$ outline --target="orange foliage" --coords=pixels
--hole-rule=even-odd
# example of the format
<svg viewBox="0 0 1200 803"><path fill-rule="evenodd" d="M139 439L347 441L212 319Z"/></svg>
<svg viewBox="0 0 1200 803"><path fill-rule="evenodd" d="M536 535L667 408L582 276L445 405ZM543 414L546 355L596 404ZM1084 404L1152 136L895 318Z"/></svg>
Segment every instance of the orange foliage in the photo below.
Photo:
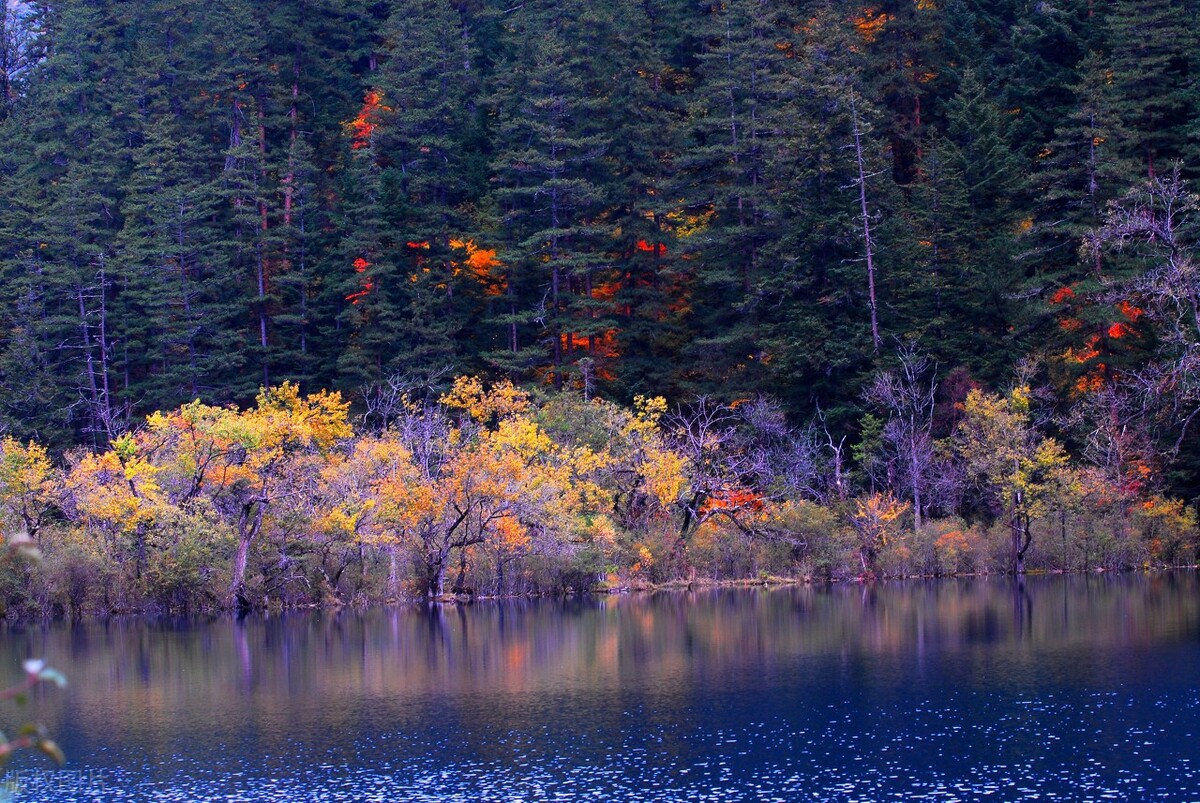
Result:
<svg viewBox="0 0 1200 803"><path fill-rule="evenodd" d="M701 507L701 513L705 514L722 511L750 510L755 511L761 511L764 506L764 501L761 495L751 490L740 489L723 490L713 494Z"/></svg>
<svg viewBox="0 0 1200 803"><path fill-rule="evenodd" d="M609 329L591 336L574 333L564 333L560 335L560 344L564 352L592 351L593 356L611 358L620 356L616 346L616 330Z"/></svg>
<svg viewBox="0 0 1200 803"><path fill-rule="evenodd" d="M667 249L664 243L651 244L642 238L637 241L636 247L638 251L654 253L660 256L667 254Z"/></svg>
<svg viewBox="0 0 1200 803"><path fill-rule="evenodd" d="M893 17L877 8L865 8L862 15L851 20L854 26L863 40L868 43L874 42L887 24Z"/></svg>
<svg viewBox="0 0 1200 803"><path fill-rule="evenodd" d="M959 530L953 530L940 535L935 543L935 548L939 553L950 552L965 552L969 546L968 538Z"/></svg>
<svg viewBox="0 0 1200 803"><path fill-rule="evenodd" d="M1059 289L1051 296L1050 303L1053 304L1060 304L1072 299L1075 297L1075 293L1071 287L1067 286Z"/></svg>
<svg viewBox="0 0 1200 803"><path fill-rule="evenodd" d="M1073 391L1076 396L1097 392L1103 389L1105 383L1105 379L1104 375L1106 367L1102 362L1093 369L1076 381L1073 386Z"/></svg>
<svg viewBox="0 0 1200 803"><path fill-rule="evenodd" d="M371 138L378 126L378 112L391 110L382 104L383 96L379 90L371 89L366 95L359 113L353 120L346 124L350 134L351 148L356 150L369 146Z"/></svg>
<svg viewBox="0 0 1200 803"><path fill-rule="evenodd" d="M350 293L344 299L352 304L356 304L372 292L375 288L374 280L368 277L363 277L360 283L360 290ZM368 260L360 256L353 261L352 265L356 273L363 274L371 264Z"/></svg>
<svg viewBox="0 0 1200 803"><path fill-rule="evenodd" d="M599 283L593 286L592 293L592 298L605 301L610 301L615 298L622 288L621 282L608 282L606 283Z"/></svg>
<svg viewBox="0 0 1200 803"><path fill-rule="evenodd" d="M1077 363L1085 363L1099 356L1100 352L1096 347L1099 342L1099 335L1092 335L1085 341L1084 346L1080 349L1068 348L1065 356Z"/></svg>
<svg viewBox="0 0 1200 803"><path fill-rule="evenodd" d="M1119 339L1131 333L1132 329L1125 324L1120 322L1113 323L1108 329L1107 333L1110 338Z"/></svg>
<svg viewBox="0 0 1200 803"><path fill-rule="evenodd" d="M1122 301L1117 306L1121 313L1131 322L1136 322L1144 313L1143 309L1133 305L1127 301Z"/></svg>
<svg viewBox="0 0 1200 803"><path fill-rule="evenodd" d="M503 264L499 258L495 249L482 248L476 245L474 240L451 239L449 244L452 249L466 252L466 258L462 263L456 262L452 263L456 275L463 265L476 280L485 285L485 294L493 296L501 295L506 289L504 282L495 280L492 273L493 269Z"/></svg>

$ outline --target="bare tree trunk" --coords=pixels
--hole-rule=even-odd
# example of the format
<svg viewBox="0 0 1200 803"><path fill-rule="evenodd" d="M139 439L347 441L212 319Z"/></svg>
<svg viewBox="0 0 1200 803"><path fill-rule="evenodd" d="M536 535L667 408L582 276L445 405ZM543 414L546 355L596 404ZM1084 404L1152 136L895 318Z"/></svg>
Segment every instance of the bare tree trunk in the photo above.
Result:
<svg viewBox="0 0 1200 803"><path fill-rule="evenodd" d="M861 136L861 128L854 103L851 98L851 106L854 135L854 141L857 169L863 235L868 278L868 297L871 321L871 331L874 354L879 354L881 345L878 322L873 251L873 242L870 230L870 217L867 200L866 185L867 178Z"/></svg>
<svg viewBox="0 0 1200 803"><path fill-rule="evenodd" d="M248 606L248 601L245 595L245 574L248 562L248 552L253 541L261 530L266 504L265 499L255 499L246 505L239 528L238 543L232 569L232 576L228 594L229 601L243 608Z"/></svg>
<svg viewBox="0 0 1200 803"><path fill-rule="evenodd" d="M263 187L256 187L256 191L260 220L260 234L256 246L256 258L259 323L259 332L264 388L270 385L268 358L268 324L267 291L269 266L266 252L266 241L269 226L267 207ZM266 170L266 147L265 126L260 120L258 128L260 159L259 172L255 180L256 184L262 180L265 184Z"/></svg>
<svg viewBox="0 0 1200 803"><path fill-rule="evenodd" d="M396 546L392 544L387 548L389 559L388 592L394 598L398 596L399 588L399 583L397 553Z"/></svg>
<svg viewBox="0 0 1200 803"><path fill-rule="evenodd" d="M102 255L100 263L99 280L100 303L98 329L98 341L100 361L102 408L100 412L104 425L106 438L110 440L115 436L115 425L109 374L111 369L109 364L111 347L108 336L107 279L106 264Z"/></svg>
<svg viewBox="0 0 1200 803"><path fill-rule="evenodd" d="M81 342L85 359L85 370L90 412L90 426L92 430L93 443L99 445L96 435L104 428L105 415L103 410L104 402L97 376L98 371L93 348L93 340L90 330L85 290L82 286L76 286L76 292L80 324Z"/></svg>

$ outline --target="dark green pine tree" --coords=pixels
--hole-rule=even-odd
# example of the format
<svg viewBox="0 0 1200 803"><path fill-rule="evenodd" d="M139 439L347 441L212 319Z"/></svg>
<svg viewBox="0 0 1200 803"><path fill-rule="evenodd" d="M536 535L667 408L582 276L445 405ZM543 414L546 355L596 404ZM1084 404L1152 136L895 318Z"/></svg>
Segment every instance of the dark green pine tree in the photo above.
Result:
<svg viewBox="0 0 1200 803"><path fill-rule="evenodd" d="M1012 61L1003 65L1003 106L1013 118L1010 128L1010 138L1026 158L1033 159L1050 140L1056 127L1071 107L1073 97L1072 86L1079 80L1076 68L1085 53L1086 3L1078 0L1032 0L1023 10L1011 33Z"/></svg>
<svg viewBox="0 0 1200 803"><path fill-rule="evenodd" d="M1102 224L1107 204L1138 178L1139 162L1127 157L1129 134L1118 113L1121 100L1110 70L1099 54L1089 54L1079 65L1080 79L1073 89L1074 99L1068 112L1063 115L1056 126L1053 138L1038 155L1032 179L1039 199L1029 240L1034 244L1029 255L1036 265L1038 281L1050 292L1077 279L1088 266L1079 265L1079 248L1085 234Z"/></svg>
<svg viewBox="0 0 1200 803"><path fill-rule="evenodd" d="M510 307L501 321L509 335L507 347L489 355L496 366L512 373L532 368L557 387L586 378L598 354L599 339L613 323L595 315L596 287L612 279L612 226L604 219L606 164L602 158L611 145L611 133L603 128L606 85L602 63L607 54L586 47L589 39L613 23L605 5L568 10L552 3L530 3L514 13L510 33L516 46L510 63L497 74L493 99L496 110L496 195L502 210Z"/></svg>
<svg viewBox="0 0 1200 803"><path fill-rule="evenodd" d="M615 323L609 354L602 356L596 368L601 379L612 378L611 390L628 399L638 394L678 394L673 358L683 344L683 316L688 303L687 271L681 262L675 229L682 225L679 202L673 192L676 176L676 159L684 145L687 77L664 60L678 45L672 25L678 18L679 9L660 4L619 0L613 3L614 23L609 30L611 38L599 44L612 55L605 127L612 132L611 143L604 157L610 171L607 190L619 274L592 304L595 317L613 316Z"/></svg>
<svg viewBox="0 0 1200 803"><path fill-rule="evenodd" d="M755 285L755 330L761 333L768 386L800 414L810 413L814 399L825 406L857 399L859 385L871 371L876 352L887 349L893 331L887 291L894 266L898 199L879 105L864 94L861 37L849 18L827 7L805 24L794 61L797 71L780 112L787 125L771 159L769 173L776 178L784 225L764 255L770 268Z"/></svg>
<svg viewBox="0 0 1200 803"><path fill-rule="evenodd" d="M1061 387L1070 387L1088 372L1111 381L1118 372L1145 357L1144 327L1132 326L1129 319L1114 302L1111 278L1132 269L1127 258L1081 247L1089 233L1103 225L1110 201L1119 198L1126 188L1140 181L1141 161L1127 156L1129 136L1117 111L1120 104L1112 72L1098 54L1091 54L1082 61L1072 110L1061 121L1054 138L1040 156L1033 179L1040 190L1027 258L1035 268L1021 295L1030 300L1021 306L1021 326L1037 333L1032 342L1039 353L1046 355L1053 379ZM1096 359L1078 360L1066 355L1095 352Z"/></svg>
<svg viewBox="0 0 1200 803"><path fill-rule="evenodd" d="M263 118L259 99L249 93L235 95L230 108L229 148L225 152L225 162L219 185L225 212L224 224L226 237L221 258L230 266L231 289L245 311L240 352L246 358L245 369L229 374L223 383L223 395L232 399L252 399L257 388L272 384L273 336L271 317L275 302L274 271L282 248L272 209L276 196L264 140L266 123Z"/></svg>
<svg viewBox="0 0 1200 803"><path fill-rule="evenodd" d="M943 152L950 175L961 176L969 212L962 222L963 263L968 281L962 285L970 301L964 312L968 316L954 322L974 334L969 343L972 363L985 378L997 378L1007 371L1015 355L1013 338L1022 334L1012 328L1014 293L1024 279L1018 258L1019 238L1033 224L1024 208L1027 179L1009 138L1010 115L995 102L996 93L978 80L972 70L965 70L958 92L947 105L947 132Z"/></svg>
<svg viewBox="0 0 1200 803"><path fill-rule="evenodd" d="M321 203L320 170L307 136L299 133L289 143L285 172L281 184L283 201L278 230L281 249L275 279L275 296L280 307L273 319L277 335L276 358L280 366L276 376L299 383L305 390L326 387L331 373L323 368L319 348L319 301L322 279L319 268L324 242L324 231L330 226L328 212Z"/></svg>
<svg viewBox="0 0 1200 803"><path fill-rule="evenodd" d="M940 365L949 368L964 366L976 375L989 374L993 339L982 342L980 324L995 317L996 297L980 290L989 286L988 264L977 244L968 186L955 148L943 139L924 144L916 182L910 187L903 218L910 228L905 237L895 240L898 266L890 291L900 339L919 342L921 350Z"/></svg>
<svg viewBox="0 0 1200 803"><path fill-rule="evenodd" d="M387 377L398 334L403 326L401 319L405 304L405 290L398 285L403 280L392 267L389 257L392 250L407 247L402 243L396 243L384 224L382 171L373 141L375 128L371 128L375 104L368 94L368 100L356 121L367 122L367 127L351 135L339 170L341 181L337 189L339 205L333 213L334 224L339 232L338 242L322 268L327 279L319 300L320 306L338 310L322 332L322 338L332 344L337 364L337 385L349 392Z"/></svg>
<svg viewBox="0 0 1200 803"><path fill-rule="evenodd" d="M1196 15L1182 0L1115 0L1107 16L1106 50L1119 103L1117 111L1130 135L1126 154L1142 163L1144 175L1153 176L1160 172L1169 173L1172 163L1181 159L1189 176L1197 164L1195 146L1189 141L1196 104L1194 89L1196 73Z"/></svg>
<svg viewBox="0 0 1200 803"><path fill-rule="evenodd" d="M444 0L421 0L398 6L383 28L384 46L375 85L379 103L378 124L370 139L381 164L381 200L384 224L396 239L390 255L402 305L391 369L426 376L457 366L461 371L463 345L475 331L486 280L467 266L465 248L451 245L468 241L476 226L472 212L486 188L487 156L479 106L480 81L469 26L472 20L460 8Z"/></svg>
<svg viewBox="0 0 1200 803"><path fill-rule="evenodd" d="M237 336L240 308L229 288L239 286L221 249L214 225L222 206L221 187L210 178L212 168L200 139L179 133L170 114L162 114L145 126L125 190L123 225L114 262L117 291L114 306L115 367L125 410L167 409L197 398L211 399L222 392L225 382L238 375L245 358L244 341Z"/></svg>
<svg viewBox="0 0 1200 803"><path fill-rule="evenodd" d="M938 105L952 85L952 74L941 67L949 57L946 44L945 15L939 3L908 0L890 0L852 13L862 43L847 42L848 46L868 51L863 67L872 87L869 93L887 113L879 118L880 134L889 142L895 180L902 185L913 182L920 157L920 143L927 138L929 125L939 121Z"/></svg>
<svg viewBox="0 0 1200 803"><path fill-rule="evenodd" d="M6 198L0 220L6 310L12 317L1 351L5 366L34 373L5 375L4 381L19 389L13 396L21 406L37 398L41 408L18 407L11 412L30 416L12 420L14 432L35 432L61 444L63 438L80 438L99 444L123 425L115 402L110 309L114 240L120 225L120 187L129 166L122 129L128 118L122 70L128 54L120 49L120 9L116 4L65 2L41 13L40 20L54 28L45 31L44 57L27 78L27 88L5 123L3 149L7 154ZM35 377L44 387L20 389Z"/></svg>
<svg viewBox="0 0 1200 803"><path fill-rule="evenodd" d="M737 0L708 6L707 49L700 55L699 82L691 97L691 141L677 159L684 217L690 230L680 243L685 256L696 268L691 290L688 342L681 355L684 364L680 384L693 392L745 393L761 385L761 351L749 307L754 301L757 282L778 270L777 262L764 251L778 239L786 221L778 190L786 179L775 159L781 154L788 155L795 141L790 132L802 123L788 103L796 90L794 47L791 22L780 4L758 0Z"/></svg>
<svg viewBox="0 0 1200 803"><path fill-rule="evenodd" d="M259 63L267 65L264 117L270 197L268 222L276 251L268 264L267 317L272 382L290 379L312 388L337 384L337 365L344 340L338 336L338 316L345 314L345 273L357 276L339 251L342 228L337 224L340 193L336 182L343 176L332 167L342 160L346 141L344 124L360 110L367 81L373 80L380 56L380 30L390 5L359 0L263 0L252 5L269 35L260 45Z"/></svg>
<svg viewBox="0 0 1200 803"><path fill-rule="evenodd" d="M945 60L941 66L941 73L952 86L957 86L964 70L969 68L986 72L985 79L990 77L994 68L980 30L981 24L974 0L949 0L941 6L941 11L945 36Z"/></svg>

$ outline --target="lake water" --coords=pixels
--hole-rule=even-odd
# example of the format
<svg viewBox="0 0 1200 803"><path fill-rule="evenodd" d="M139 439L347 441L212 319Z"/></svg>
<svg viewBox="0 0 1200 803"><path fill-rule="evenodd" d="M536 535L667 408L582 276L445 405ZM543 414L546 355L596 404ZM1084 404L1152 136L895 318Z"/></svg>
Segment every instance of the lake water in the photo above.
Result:
<svg viewBox="0 0 1200 803"><path fill-rule="evenodd" d="M1194 574L1029 579L1020 588L1009 578L912 584L725 590L332 613L194 622L131 620L9 628L0 638L0 667L40 655L69 675L70 688L40 693L32 708L60 740L71 763L55 775L30 754L15 762L25 788L18 801L666 801L1199 799L1200 789L1200 584Z"/></svg>

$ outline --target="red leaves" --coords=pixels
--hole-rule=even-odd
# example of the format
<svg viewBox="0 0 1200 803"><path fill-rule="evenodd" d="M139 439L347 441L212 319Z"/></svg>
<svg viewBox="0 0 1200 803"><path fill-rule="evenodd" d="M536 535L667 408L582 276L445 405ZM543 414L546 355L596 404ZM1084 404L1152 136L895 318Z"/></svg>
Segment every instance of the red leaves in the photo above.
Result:
<svg viewBox="0 0 1200 803"><path fill-rule="evenodd" d="M1075 298L1075 294L1072 288L1068 286L1066 286L1057 290L1050 298L1050 303L1055 305L1060 304Z"/></svg>
<svg viewBox="0 0 1200 803"><path fill-rule="evenodd" d="M345 296L345 300L352 304L356 304L376 288L374 280L368 277L363 277L360 283L361 289ZM363 274L371 264L368 260L360 256L353 261L352 265L356 273Z"/></svg>
<svg viewBox="0 0 1200 803"><path fill-rule="evenodd" d="M363 104L358 115L346 125L350 135L351 148L356 150L369 146L371 138L378 126L378 112L389 109L382 104L383 96L381 91L372 89L366 94Z"/></svg>

